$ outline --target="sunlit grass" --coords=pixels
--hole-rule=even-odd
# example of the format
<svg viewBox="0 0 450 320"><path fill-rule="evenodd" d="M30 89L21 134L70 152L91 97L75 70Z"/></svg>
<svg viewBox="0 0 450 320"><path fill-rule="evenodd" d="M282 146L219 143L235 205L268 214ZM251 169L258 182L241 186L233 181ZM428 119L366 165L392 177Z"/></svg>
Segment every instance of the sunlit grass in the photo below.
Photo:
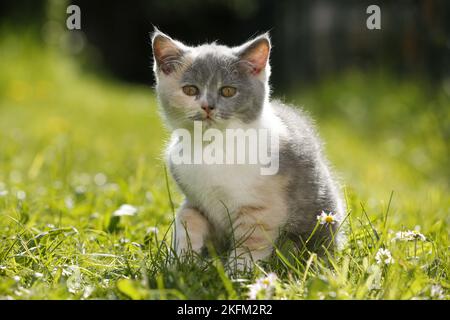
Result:
<svg viewBox="0 0 450 320"><path fill-rule="evenodd" d="M364 75L354 71L290 94L292 101L304 106L317 120L318 129L326 143L325 148L345 189L349 208L349 242L344 251L324 260L311 253L300 254L280 248L277 259L249 273L231 277L220 259L193 257L194 263L174 263L170 249L170 226L173 215L170 198L177 207L182 198L171 182L167 188L161 153L167 135L158 117L156 102L151 88L119 84L81 70L75 61L53 50L37 45L33 37L8 35L0 39L0 298L25 299L56 299L129 298L133 299L196 298L248 298L250 283L270 286L270 297L293 299L422 299L448 298L449 234L448 157L449 97L441 87L419 80L398 80L387 74ZM393 241L397 232L417 229L426 237L426 241ZM392 264L377 264L376 255L380 249L388 249L394 259ZM124 203L135 207L138 212L120 213L116 212ZM264 272L278 275L266 283Z"/></svg>

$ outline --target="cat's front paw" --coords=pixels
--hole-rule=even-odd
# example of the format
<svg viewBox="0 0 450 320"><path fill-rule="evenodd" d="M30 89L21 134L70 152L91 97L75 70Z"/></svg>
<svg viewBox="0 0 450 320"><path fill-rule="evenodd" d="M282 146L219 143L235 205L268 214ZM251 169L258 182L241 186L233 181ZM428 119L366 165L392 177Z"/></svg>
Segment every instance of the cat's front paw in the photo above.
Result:
<svg viewBox="0 0 450 320"><path fill-rule="evenodd" d="M182 208L177 214L175 223L174 238L174 248L179 259L193 254L191 253L201 253L203 247L205 238L209 232L209 226L208 222L202 214L198 210L191 208Z"/></svg>

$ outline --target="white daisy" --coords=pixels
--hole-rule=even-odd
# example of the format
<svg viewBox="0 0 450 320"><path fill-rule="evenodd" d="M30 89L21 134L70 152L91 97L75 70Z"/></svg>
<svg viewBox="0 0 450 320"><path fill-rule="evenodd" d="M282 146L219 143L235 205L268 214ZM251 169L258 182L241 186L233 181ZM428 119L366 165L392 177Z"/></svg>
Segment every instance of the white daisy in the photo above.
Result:
<svg viewBox="0 0 450 320"><path fill-rule="evenodd" d="M79 185L75 187L75 193L77 194L81 194L79 195L86 193L86 187L82 185Z"/></svg>
<svg viewBox="0 0 450 320"><path fill-rule="evenodd" d="M269 299L273 296L275 288L276 283L278 278L277 278L276 274L272 273L270 273L265 277L264 277L257 279L255 283L250 285L249 286L249 290L248 295L250 300L254 300L259 299L257 298L263 295L264 299Z"/></svg>
<svg viewBox="0 0 450 320"><path fill-rule="evenodd" d="M430 292L431 296L432 297L438 299L444 299L444 292L443 288L439 285L432 285Z"/></svg>
<svg viewBox="0 0 450 320"><path fill-rule="evenodd" d="M103 173L97 173L94 177L94 181L97 186L102 186L106 184L107 180L107 176Z"/></svg>
<svg viewBox="0 0 450 320"><path fill-rule="evenodd" d="M146 231L147 234L158 234L159 230L157 227L148 227Z"/></svg>
<svg viewBox="0 0 450 320"><path fill-rule="evenodd" d="M325 224L330 225L328 224L333 224L337 221L336 216L336 215L331 212L328 213L328 214L324 211L322 211L320 215L317 216L317 219L321 225Z"/></svg>
<svg viewBox="0 0 450 320"><path fill-rule="evenodd" d="M21 190L17 191L16 195L17 199L22 201L26 199L26 192Z"/></svg>
<svg viewBox="0 0 450 320"><path fill-rule="evenodd" d="M120 208L113 213L113 216L132 216L136 214L138 210L137 209L137 208L131 205L127 204L123 204Z"/></svg>
<svg viewBox="0 0 450 320"><path fill-rule="evenodd" d="M249 285L249 290L248 295L250 300L256 300L259 293L263 291L264 289L264 288L261 283L257 282L256 283Z"/></svg>
<svg viewBox="0 0 450 320"><path fill-rule="evenodd" d="M391 253L388 249L380 248L376 254L375 257L377 264L383 264L387 265L392 264L394 263L394 259L392 257Z"/></svg>
<svg viewBox="0 0 450 320"><path fill-rule="evenodd" d="M416 241L414 240L422 241L426 241L426 237L422 234L416 230L410 230L408 231L403 231L397 232L395 236L392 240L393 241Z"/></svg>
<svg viewBox="0 0 450 320"><path fill-rule="evenodd" d="M70 210L74 208L74 201L72 197L68 196L67 196L64 201L66 206L66 208Z"/></svg>

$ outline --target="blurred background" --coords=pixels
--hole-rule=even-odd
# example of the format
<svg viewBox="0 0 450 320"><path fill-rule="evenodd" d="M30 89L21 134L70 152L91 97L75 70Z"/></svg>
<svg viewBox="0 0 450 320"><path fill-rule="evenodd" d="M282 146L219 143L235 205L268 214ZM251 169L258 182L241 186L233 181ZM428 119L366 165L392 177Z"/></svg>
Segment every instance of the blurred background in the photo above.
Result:
<svg viewBox="0 0 450 320"><path fill-rule="evenodd" d="M450 0L398 0L394 1L332 0L261 0L160 0L112 1L17 0L0 2L0 299L51 299L140 297L144 295L118 279L139 279L147 267L152 297L157 294L153 288L176 288L183 298L229 298L219 278L209 278L202 263L201 269L186 269L180 274L168 272L159 260L161 246L153 241L168 236L173 215L183 198L166 174L162 153L169 135L160 118L153 88L152 60L150 34L154 25L173 37L193 45L216 40L227 45L237 45L262 32L270 31L273 40L272 63L273 96L304 109L314 118L327 155L344 192L358 249L343 257L342 278L330 269L328 286L315 266L309 269L319 278L311 282L292 282L292 290L315 300L330 290L329 297L356 298L421 299L431 285L439 283L448 290L448 246L450 218L450 74ZM386 243L396 262L385 281L390 290L379 289L377 285L368 291L369 281L380 281L369 265L371 252L376 248L372 228L386 231L390 239L400 230L419 230L430 241L417 246L423 253ZM67 30L67 8L72 2L81 8L81 30ZM381 30L368 30L366 8L375 3L381 8ZM161 290L161 298L172 297L168 291ZM132 212L122 210L124 203Z"/></svg>
<svg viewBox="0 0 450 320"><path fill-rule="evenodd" d="M161 153L167 136L157 112L153 83L150 33L155 26L175 38L192 45L215 40L227 45L238 45L259 33L270 31L273 40L272 63L272 83L275 96L302 107L316 119L318 130L326 143L325 149L356 212L361 201L376 215L394 190L394 218L398 223L430 225L448 219L450 203L448 195L449 170L450 96L450 2L442 0L361 1L241 0L185 0L93 1L19 0L0 2L0 187L13 193L21 190L35 198L33 212L38 212L52 199L61 212L82 216L84 211L111 212L122 203L144 204L149 199L148 220L161 215L164 222L168 210ZM372 3L381 7L381 30L368 30L366 9ZM67 8L72 3L81 8L81 30L66 29ZM97 197L103 193L104 201L96 201L94 207L83 207L90 196ZM112 187L99 190L94 178L101 173L103 184ZM68 209L66 199L72 199L72 206L80 210Z"/></svg>
<svg viewBox="0 0 450 320"><path fill-rule="evenodd" d="M126 81L150 84L154 81L149 69L151 52L149 44L149 35L154 25L173 37L194 45L217 40L226 45L238 45L259 33L270 31L274 46L272 57L274 85L291 88L301 81L317 81L328 75L350 68L366 70L377 68L387 68L396 74L407 76L420 74L437 81L442 80L450 68L448 57L449 53L450 5L448 1L430 0L371 1L349 0L339 2L326 0L313 1L297 0L276 1L270 0L219 0L215 1L177 0L154 1L138 0L131 3L123 1L109 1L105 3L86 0L72 1L4 1L0 6L0 19L16 26L30 25L34 27L45 42L52 44L58 43L69 53L76 54L87 53L92 65L102 68L114 76ZM68 4L76 4L82 9L82 30L65 35L65 9ZM382 10L382 30L368 30L366 26L366 8L371 4L378 4Z"/></svg>

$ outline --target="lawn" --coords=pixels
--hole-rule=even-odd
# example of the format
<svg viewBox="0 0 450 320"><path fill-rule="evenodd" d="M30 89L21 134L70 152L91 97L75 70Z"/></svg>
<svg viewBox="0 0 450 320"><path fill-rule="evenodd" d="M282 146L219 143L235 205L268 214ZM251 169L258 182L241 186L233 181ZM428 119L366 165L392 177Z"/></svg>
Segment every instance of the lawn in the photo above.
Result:
<svg viewBox="0 0 450 320"><path fill-rule="evenodd" d="M300 259L295 252L281 248L272 262L256 266L253 273L231 275L218 257L196 258L186 264L175 260L170 254L171 222L182 197L171 180L166 178L162 150L168 135L158 115L155 96L152 87L124 84L94 73L77 60L64 55L57 50L37 44L33 37L26 34L7 35L2 32L0 43L0 299L249 299L260 288L256 298L293 299L448 299L449 295L449 167L450 84L431 83L422 77L399 78L386 71L366 71L350 70L312 85L305 84L283 93L274 87L275 95L302 106L316 119L318 129L325 142L325 150L342 184L349 210L348 243L343 251L324 259L308 252ZM388 250L393 259L377 259L380 249ZM398 234L410 230L416 233Z"/></svg>

